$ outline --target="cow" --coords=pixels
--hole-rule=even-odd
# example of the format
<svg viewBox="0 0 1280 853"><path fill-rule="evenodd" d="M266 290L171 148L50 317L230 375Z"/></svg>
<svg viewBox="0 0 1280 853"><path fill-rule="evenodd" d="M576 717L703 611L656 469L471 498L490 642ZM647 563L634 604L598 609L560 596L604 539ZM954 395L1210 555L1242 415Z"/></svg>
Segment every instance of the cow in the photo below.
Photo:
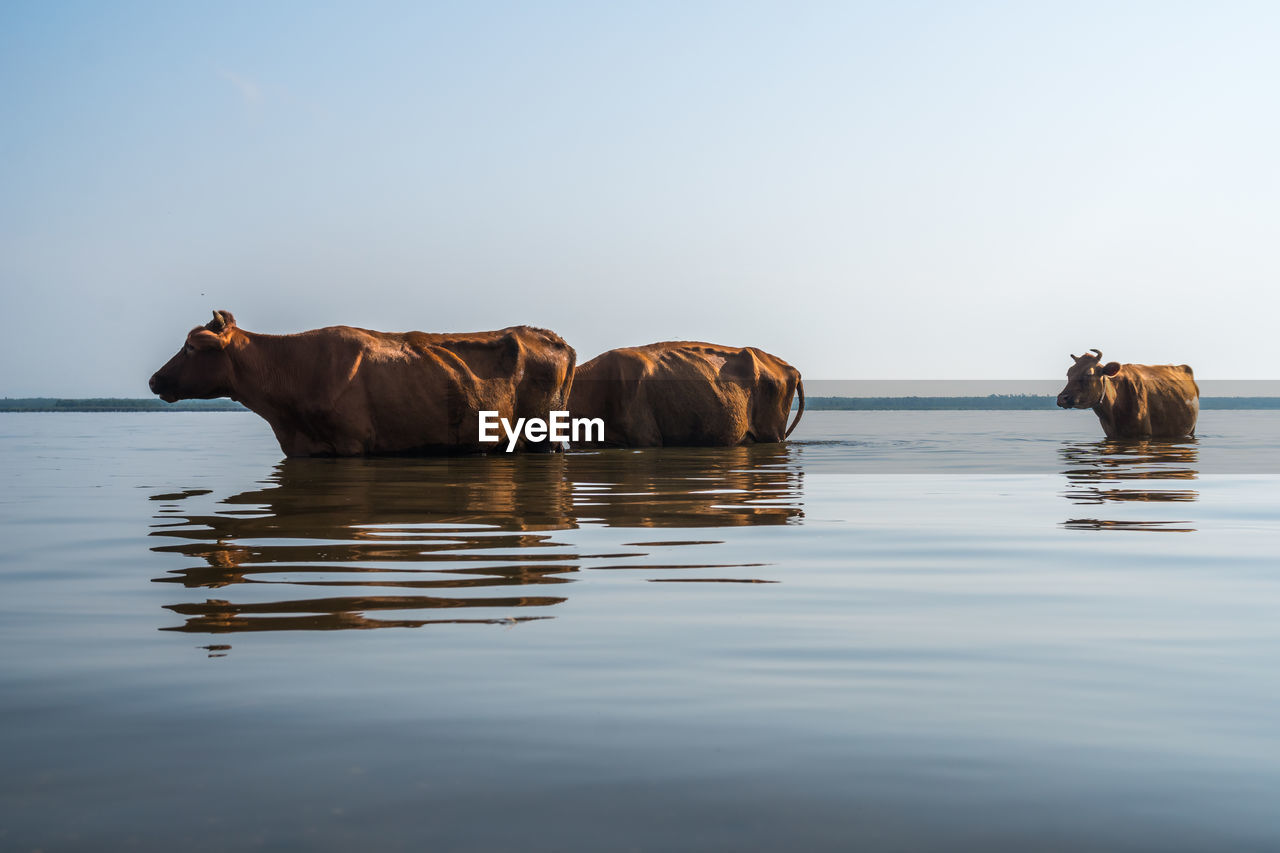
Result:
<svg viewBox="0 0 1280 853"><path fill-rule="evenodd" d="M603 441L588 442L581 446L651 447L656 446L733 446L781 441L791 434L804 411L804 398L800 372L788 363L755 347L736 348L701 342L664 342L607 351L577 368L570 400L570 415L574 418L600 418L604 425ZM794 394L799 393L799 411L789 429L787 422Z"/></svg>
<svg viewBox="0 0 1280 853"><path fill-rule="evenodd" d="M550 411L566 411L576 363L576 352L553 332L524 325L488 332L439 334L418 332L388 333L338 325L289 335L259 334L240 329L230 311L214 311L213 321L190 332L182 349L150 378L150 390L166 401L230 397L268 421L286 457L488 451L500 442L480 440L478 411L487 410L513 422L518 417L547 419ZM522 437L516 446L532 450L555 450L550 442L530 442Z"/></svg>
<svg viewBox="0 0 1280 853"><path fill-rule="evenodd" d="M1067 373L1067 383L1056 399L1061 408L1092 408L1097 415L1108 439L1178 438L1194 436L1199 407L1199 390L1189 365L1151 365L1110 363L1102 364L1102 352L1094 348L1082 356L1071 355L1074 363Z"/></svg>

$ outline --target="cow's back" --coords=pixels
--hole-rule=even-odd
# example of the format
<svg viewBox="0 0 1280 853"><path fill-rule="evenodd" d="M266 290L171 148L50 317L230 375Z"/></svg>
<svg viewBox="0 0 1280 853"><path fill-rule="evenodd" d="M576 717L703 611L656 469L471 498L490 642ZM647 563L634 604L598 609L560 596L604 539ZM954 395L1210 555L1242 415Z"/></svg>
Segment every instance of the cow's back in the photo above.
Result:
<svg viewBox="0 0 1280 853"><path fill-rule="evenodd" d="M330 333L333 339L355 340L359 344L334 409L339 431L359 432L364 453L476 450L489 448L479 440L479 411L493 411L513 422L520 417L547 417L552 410L565 408L575 360L574 350L553 332L519 325L496 331L468 333L387 333L341 326L316 331Z"/></svg>

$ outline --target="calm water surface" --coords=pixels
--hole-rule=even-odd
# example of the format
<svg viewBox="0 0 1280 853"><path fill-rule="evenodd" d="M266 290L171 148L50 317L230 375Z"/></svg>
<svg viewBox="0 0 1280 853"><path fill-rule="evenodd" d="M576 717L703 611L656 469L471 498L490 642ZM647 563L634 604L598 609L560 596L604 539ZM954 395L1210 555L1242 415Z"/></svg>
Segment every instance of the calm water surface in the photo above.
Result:
<svg viewBox="0 0 1280 853"><path fill-rule="evenodd" d="M0 415L4 549L0 555L0 850L957 850L1280 850L1280 413L1205 411L1195 442L1108 445L1091 415L1075 412L812 412L787 445L715 450L608 451L547 457L282 461L269 428L248 413Z"/></svg>

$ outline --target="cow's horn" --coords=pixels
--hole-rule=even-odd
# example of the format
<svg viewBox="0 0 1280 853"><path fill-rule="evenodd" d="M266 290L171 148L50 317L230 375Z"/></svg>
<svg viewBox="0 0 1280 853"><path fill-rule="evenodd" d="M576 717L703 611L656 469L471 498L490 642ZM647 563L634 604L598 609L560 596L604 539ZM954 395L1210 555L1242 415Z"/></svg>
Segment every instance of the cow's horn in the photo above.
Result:
<svg viewBox="0 0 1280 853"><path fill-rule="evenodd" d="M1073 354L1070 354L1070 356L1073 360L1074 361L1078 363L1081 358L1081 357L1077 356Z"/></svg>
<svg viewBox="0 0 1280 853"><path fill-rule="evenodd" d="M211 331L219 331L226 326L226 322L221 311L213 310L213 321L210 323Z"/></svg>
<svg viewBox="0 0 1280 853"><path fill-rule="evenodd" d="M1097 357L1099 361L1101 361L1102 355L1101 351L1095 348L1094 348L1089 351L1094 353Z"/></svg>

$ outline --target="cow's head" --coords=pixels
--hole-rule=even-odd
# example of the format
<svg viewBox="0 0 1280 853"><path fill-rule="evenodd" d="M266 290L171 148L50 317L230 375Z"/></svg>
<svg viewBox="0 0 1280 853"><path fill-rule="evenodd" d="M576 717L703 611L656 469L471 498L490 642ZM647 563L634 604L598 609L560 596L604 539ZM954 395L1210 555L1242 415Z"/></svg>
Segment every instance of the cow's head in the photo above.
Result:
<svg viewBox="0 0 1280 853"><path fill-rule="evenodd" d="M150 390L164 400L171 403L181 399L207 399L232 396L232 368L227 349L236 327L234 318L229 311L213 311L213 320L204 326L191 329L182 349L151 377L149 384Z"/></svg>
<svg viewBox="0 0 1280 853"><path fill-rule="evenodd" d="M1121 365L1117 362L1111 362L1104 365L1100 365L1102 353L1095 348L1082 356L1071 355L1074 363L1067 373L1067 383L1057 398L1057 406L1064 408L1090 408L1099 403L1103 396L1106 377L1113 376L1120 370Z"/></svg>

